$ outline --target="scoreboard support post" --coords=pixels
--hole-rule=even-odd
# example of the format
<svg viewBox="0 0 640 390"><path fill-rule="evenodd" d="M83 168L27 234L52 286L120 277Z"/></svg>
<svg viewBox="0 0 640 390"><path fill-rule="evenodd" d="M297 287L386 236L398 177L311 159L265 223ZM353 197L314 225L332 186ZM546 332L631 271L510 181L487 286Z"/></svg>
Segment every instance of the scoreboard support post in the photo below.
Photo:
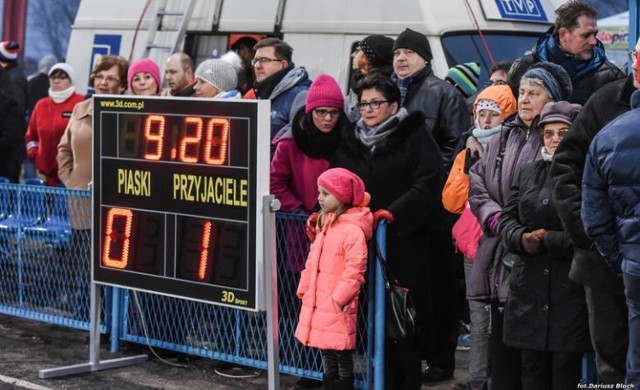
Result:
<svg viewBox="0 0 640 390"><path fill-rule="evenodd" d="M264 259L263 257L265 279L264 288L267 328L267 341L268 357L267 361L268 375L268 390L279 390L279 343L278 320L278 303L276 254L275 219L275 212L280 209L280 202L272 195L265 195L263 198L263 203L262 207L263 211L264 239L263 243L264 249Z"/></svg>
<svg viewBox="0 0 640 390"><path fill-rule="evenodd" d="M118 368L140 363L148 360L148 356L144 354L135 356L112 359L100 361L100 312L101 302L100 285L92 281L90 295L90 331L89 362L80 364L39 370L39 378L45 379L105 370L108 369Z"/></svg>

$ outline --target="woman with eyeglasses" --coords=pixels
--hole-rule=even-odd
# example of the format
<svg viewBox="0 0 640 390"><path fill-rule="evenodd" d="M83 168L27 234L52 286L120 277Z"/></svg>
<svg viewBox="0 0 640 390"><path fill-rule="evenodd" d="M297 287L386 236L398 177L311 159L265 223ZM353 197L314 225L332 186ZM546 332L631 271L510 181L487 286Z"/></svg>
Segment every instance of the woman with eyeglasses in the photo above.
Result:
<svg viewBox="0 0 640 390"><path fill-rule="evenodd" d="M431 299L429 295L430 261L441 260L429 258L431 228L444 223L445 215L441 200L444 177L441 154L438 145L424 125L424 116L419 110L410 114L400 106L400 92L397 85L379 72L364 77L357 86L361 119L351 125L343 132L340 144L332 161L332 166L346 168L361 177L372 197L370 205L375 217L375 225L381 218L388 221L386 259L391 272L401 285L410 289L416 307L418 332L403 340L387 340L386 345L385 389L420 389L422 384L421 369L421 357L422 345L427 342L421 333L427 322L438 320L431 317Z"/></svg>
<svg viewBox="0 0 640 390"><path fill-rule="evenodd" d="M318 201L317 179L329 166L329 159L334 153L340 141L340 135L349 124L344 111L344 98L338 83L329 75L321 74L313 82L308 91L301 92L293 101L289 115L292 120L277 133L271 143L276 147L270 168L270 190L281 203L281 211L290 213L309 214L317 207ZM289 274L283 279L297 282L287 283L280 293L284 298L294 296L300 274L304 267L308 251L308 243L304 225L292 220L285 222L283 236L287 238L286 245L278 245L278 259L285 262L285 269ZM293 334L298 314L296 310L283 310L282 315L290 319L285 322L292 325L289 334ZM304 378L299 382L319 386L319 382Z"/></svg>
<svg viewBox="0 0 640 390"><path fill-rule="evenodd" d="M538 123L543 106L549 102L569 99L572 92L572 85L568 73L560 66L549 62L540 62L530 67L520 81L517 112L505 119L500 134L490 141L480 160L470 168L470 189L469 204L483 231L469 277L467 284L467 299L489 303L491 307L491 333L489 343L489 362L493 390L517 390L522 387L521 378L520 350L503 344L503 328L504 306L509 288L509 255L499 238L499 222L512 184L521 167L528 162L543 159L540 152L542 145L541 129Z"/></svg>
<svg viewBox="0 0 640 390"><path fill-rule="evenodd" d="M521 349L522 369L522 386L524 390L542 389L575 389L581 378L581 363L584 352L591 350L586 302L582 286L569 279L569 272L573 256L573 248L558 216L560 206L552 196L553 181L550 172L551 160L557 148L582 106L564 101L546 103L543 109L538 123L542 130L543 145L539 152L542 159L524 165L515 179L508 199L503 210L499 226L501 240L514 259L509 280L510 287L504 310L504 344Z"/></svg>
<svg viewBox="0 0 640 390"><path fill-rule="evenodd" d="M329 159L336 150L340 140L340 134L349 123L344 113L344 98L338 83L330 76L322 73L312 84L308 92L303 92L293 102L290 115L293 120L276 134L272 142L276 147L271 166L271 192L281 201L281 211L290 212L310 213L317 206L317 177L329 167Z"/></svg>
<svg viewBox="0 0 640 390"><path fill-rule="evenodd" d="M50 186L58 186L62 184L58 176L58 167L56 159L58 145L68 123L75 105L83 100L83 96L75 91L75 70L67 63L57 63L50 68L49 75L49 85L48 96L37 102L31 115L25 139L29 159L33 161L39 173L44 175L46 184Z"/></svg>

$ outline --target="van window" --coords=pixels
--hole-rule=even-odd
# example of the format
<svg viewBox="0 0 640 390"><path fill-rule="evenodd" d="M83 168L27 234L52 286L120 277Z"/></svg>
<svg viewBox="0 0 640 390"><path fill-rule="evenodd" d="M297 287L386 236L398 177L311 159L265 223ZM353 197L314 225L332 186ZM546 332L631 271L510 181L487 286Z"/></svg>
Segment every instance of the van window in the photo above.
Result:
<svg viewBox="0 0 640 390"><path fill-rule="evenodd" d="M468 62L475 62L479 63L482 69L480 79L480 86L488 79L488 71L491 67L491 61L486 51L483 43L477 32L456 33L455 34L445 35L441 38L444 52L449 67ZM491 32L483 34L495 62L505 61L512 61L531 51L540 35L539 33L533 34L518 34L511 32L500 32L496 33Z"/></svg>

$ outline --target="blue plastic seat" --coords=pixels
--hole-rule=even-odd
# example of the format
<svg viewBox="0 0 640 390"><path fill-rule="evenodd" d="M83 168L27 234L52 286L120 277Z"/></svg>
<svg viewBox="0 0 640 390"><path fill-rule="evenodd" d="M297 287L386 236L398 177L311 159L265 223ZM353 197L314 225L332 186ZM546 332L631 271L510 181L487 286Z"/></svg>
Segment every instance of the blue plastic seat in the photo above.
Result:
<svg viewBox="0 0 640 390"><path fill-rule="evenodd" d="M20 230L26 227L31 227L44 222L46 215L46 201L47 195L44 189L37 189L32 187L44 187L44 182L39 179L26 179L23 186L17 186L15 193L15 203L10 210L10 214L4 220L0 220L0 230L11 230L9 231Z"/></svg>
<svg viewBox="0 0 640 390"><path fill-rule="evenodd" d="M33 226L25 227L24 232L28 235L41 237L46 243L55 247L63 246L70 241L71 233L71 226L69 220L68 213L67 198L63 193L57 192L53 194L49 194L48 210L46 218L43 222Z"/></svg>

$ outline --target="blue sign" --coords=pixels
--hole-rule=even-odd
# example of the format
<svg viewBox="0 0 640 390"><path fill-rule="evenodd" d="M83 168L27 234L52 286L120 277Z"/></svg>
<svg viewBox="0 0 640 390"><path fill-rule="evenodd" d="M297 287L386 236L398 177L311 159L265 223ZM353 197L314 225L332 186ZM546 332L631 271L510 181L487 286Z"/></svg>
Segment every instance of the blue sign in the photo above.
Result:
<svg viewBox="0 0 640 390"><path fill-rule="evenodd" d="M89 69L89 75L93 69L94 65L99 59L102 55L119 55L122 38L122 35L116 35L96 34L94 37L90 64Z"/></svg>
<svg viewBox="0 0 640 390"><path fill-rule="evenodd" d="M527 21L547 22L548 20L541 4L539 0L495 0L496 4L503 19Z"/></svg>

